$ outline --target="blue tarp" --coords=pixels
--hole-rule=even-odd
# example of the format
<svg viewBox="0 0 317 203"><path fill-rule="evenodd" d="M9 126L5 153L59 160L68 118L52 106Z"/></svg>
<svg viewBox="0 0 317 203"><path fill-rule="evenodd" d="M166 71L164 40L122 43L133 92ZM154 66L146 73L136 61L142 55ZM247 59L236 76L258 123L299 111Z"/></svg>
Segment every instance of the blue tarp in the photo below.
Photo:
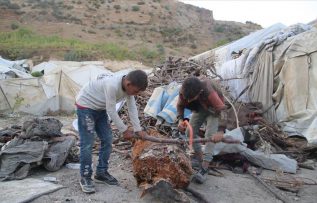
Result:
<svg viewBox="0 0 317 203"><path fill-rule="evenodd" d="M148 115L166 122L170 124L172 124L176 122L177 116L177 108L176 108L178 97L180 85L175 82L171 82L168 86L163 86L155 88L144 110L144 112ZM185 109L185 117L188 118L190 117L191 113L188 109Z"/></svg>

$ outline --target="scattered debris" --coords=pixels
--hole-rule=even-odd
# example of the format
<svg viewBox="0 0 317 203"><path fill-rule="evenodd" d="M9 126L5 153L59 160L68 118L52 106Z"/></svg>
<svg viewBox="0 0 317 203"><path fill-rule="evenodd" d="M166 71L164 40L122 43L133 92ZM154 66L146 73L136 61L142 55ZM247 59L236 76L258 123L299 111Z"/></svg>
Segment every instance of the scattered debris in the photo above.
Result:
<svg viewBox="0 0 317 203"><path fill-rule="evenodd" d="M55 177L50 177L52 176L48 177L44 177L43 180L49 182L57 183L57 178Z"/></svg>
<svg viewBox="0 0 317 203"><path fill-rule="evenodd" d="M296 193L304 186L302 185L317 185L317 181L306 178L293 176L289 174L285 174L279 175L278 174L274 177L263 177L262 179L266 182L271 184L280 189Z"/></svg>
<svg viewBox="0 0 317 203"><path fill-rule="evenodd" d="M74 169L79 170L80 168L80 163L67 163L65 166L70 169Z"/></svg>
<svg viewBox="0 0 317 203"><path fill-rule="evenodd" d="M288 198L279 193L279 191L273 186L271 186L265 183L266 182L262 180L259 176L260 174L255 171L257 170L253 170L255 169L251 167L248 169L248 173L260 183L267 189L277 198L283 202L286 203L290 202L290 200L288 200Z"/></svg>

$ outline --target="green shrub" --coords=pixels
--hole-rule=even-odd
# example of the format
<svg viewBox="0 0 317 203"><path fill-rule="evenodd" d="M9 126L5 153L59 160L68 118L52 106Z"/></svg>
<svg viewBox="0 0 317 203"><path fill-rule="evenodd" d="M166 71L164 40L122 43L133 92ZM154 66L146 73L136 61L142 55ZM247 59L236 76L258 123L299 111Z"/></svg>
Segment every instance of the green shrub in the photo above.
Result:
<svg viewBox="0 0 317 203"><path fill-rule="evenodd" d="M159 56L158 52L157 52L154 50L150 50L147 48L141 48L140 51L141 54L145 59L152 60Z"/></svg>
<svg viewBox="0 0 317 203"><path fill-rule="evenodd" d="M20 6L18 4L12 3L14 4L9 4L8 8L11 9L15 10L20 9Z"/></svg>
<svg viewBox="0 0 317 203"><path fill-rule="evenodd" d="M164 27L160 30L160 34L161 33L163 37L171 37L180 35L183 31L181 28L174 28Z"/></svg>
<svg viewBox="0 0 317 203"><path fill-rule="evenodd" d="M226 44L230 42L231 41L227 39L223 39L218 41L217 41L214 47L214 48L219 47Z"/></svg>
<svg viewBox="0 0 317 203"><path fill-rule="evenodd" d="M117 9L115 10L120 10L121 8L121 6L119 5L114 5L113 8Z"/></svg>
<svg viewBox="0 0 317 203"><path fill-rule="evenodd" d="M197 47L197 45L195 44L191 44L190 47L192 49L196 49Z"/></svg>
<svg viewBox="0 0 317 203"><path fill-rule="evenodd" d="M82 61L87 59L88 57L89 59L89 55L84 51L81 51L74 50L70 51L64 54L64 60L67 61Z"/></svg>
<svg viewBox="0 0 317 203"><path fill-rule="evenodd" d="M136 5L132 6L132 11L136 11L135 12L140 10L140 7Z"/></svg>
<svg viewBox="0 0 317 203"><path fill-rule="evenodd" d="M223 25L215 25L215 30L214 28L215 32L223 33L225 30L225 26Z"/></svg>
<svg viewBox="0 0 317 203"><path fill-rule="evenodd" d="M93 30L88 30L88 33L92 34L96 34L97 33Z"/></svg>
<svg viewBox="0 0 317 203"><path fill-rule="evenodd" d="M15 22L11 24L11 29L14 30L18 29L19 27L19 25Z"/></svg>
<svg viewBox="0 0 317 203"><path fill-rule="evenodd" d="M159 53L160 54L164 54L165 52L164 46L161 44L157 44L156 46Z"/></svg>

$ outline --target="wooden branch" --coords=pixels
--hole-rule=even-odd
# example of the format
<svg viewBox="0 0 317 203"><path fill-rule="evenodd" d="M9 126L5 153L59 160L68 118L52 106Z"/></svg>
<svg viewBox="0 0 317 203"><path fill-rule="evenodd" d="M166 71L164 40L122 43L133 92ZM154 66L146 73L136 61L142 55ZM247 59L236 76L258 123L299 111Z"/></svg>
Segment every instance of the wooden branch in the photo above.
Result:
<svg viewBox="0 0 317 203"><path fill-rule="evenodd" d="M260 183L270 192L277 198L283 202L286 203L287 203L290 201L280 194L271 186L270 186L263 181L259 176L253 173L250 169L249 167L248 172L248 173Z"/></svg>
<svg viewBox="0 0 317 203"><path fill-rule="evenodd" d="M147 135L143 136L140 136L136 134L134 134L132 138L149 141L152 142L158 143L175 144L184 145L185 143L188 144L189 142L189 140L172 139L168 138L161 138ZM215 142L211 139L213 138L195 138L197 139L193 139L193 143L200 143ZM225 138L224 137L221 141L228 144L239 144L240 142L241 141Z"/></svg>
<svg viewBox="0 0 317 203"><path fill-rule="evenodd" d="M211 202L207 200L204 196L205 195L203 195L199 192L188 186L188 187L184 189L185 191L189 192L195 197L200 201L198 202L205 203L209 203Z"/></svg>
<svg viewBox="0 0 317 203"><path fill-rule="evenodd" d="M237 123L236 128L239 128L239 121L238 117L237 112L232 102L224 95L223 94L224 97L232 107L235 115L236 121L236 125Z"/></svg>

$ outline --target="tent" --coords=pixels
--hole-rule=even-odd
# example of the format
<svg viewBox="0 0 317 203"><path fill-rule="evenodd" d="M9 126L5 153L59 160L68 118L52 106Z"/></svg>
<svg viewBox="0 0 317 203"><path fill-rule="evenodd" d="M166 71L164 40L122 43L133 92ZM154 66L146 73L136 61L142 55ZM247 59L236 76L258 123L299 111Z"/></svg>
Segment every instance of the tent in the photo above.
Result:
<svg viewBox="0 0 317 203"><path fill-rule="evenodd" d="M214 56L227 56L235 45L239 45L238 48L243 48L243 43L253 40L254 35L250 35L224 47L201 54L191 58L198 61L211 60L217 61L216 72L224 79L223 84L228 87L233 97L236 98L246 89L245 93L238 100L248 102L261 102L267 111L265 117L272 122L278 122L282 127L282 129L290 135L300 135L305 137L310 143L317 143L317 100L316 96L317 64L317 30L309 26L301 24L296 24L264 37L251 47L247 44L245 49L239 58L233 59L224 58L224 60L219 60ZM227 49L227 52L222 51Z"/></svg>
<svg viewBox="0 0 317 203"><path fill-rule="evenodd" d="M33 67L32 71L40 71L44 70L44 76L40 77L6 79L7 80L0 80L0 98L1 102L0 107L0 112L22 112L37 115L43 115L49 112L54 112L58 111L71 112L75 110L74 104L76 95L79 91L82 85L91 80L96 78L101 75L110 75L114 73L104 68L103 62L98 61L80 62L54 61L48 61L50 62L45 62Z"/></svg>
<svg viewBox="0 0 317 203"><path fill-rule="evenodd" d="M227 61L232 59L231 57L231 53L234 52L239 52L240 50L252 48L258 44L258 42L269 36L273 36L277 33L286 28L286 26L280 23L277 23L265 29L262 29L252 33L238 40L231 43L205 52L192 57L192 59L197 60L212 60L215 64L216 68L220 67L223 63Z"/></svg>

